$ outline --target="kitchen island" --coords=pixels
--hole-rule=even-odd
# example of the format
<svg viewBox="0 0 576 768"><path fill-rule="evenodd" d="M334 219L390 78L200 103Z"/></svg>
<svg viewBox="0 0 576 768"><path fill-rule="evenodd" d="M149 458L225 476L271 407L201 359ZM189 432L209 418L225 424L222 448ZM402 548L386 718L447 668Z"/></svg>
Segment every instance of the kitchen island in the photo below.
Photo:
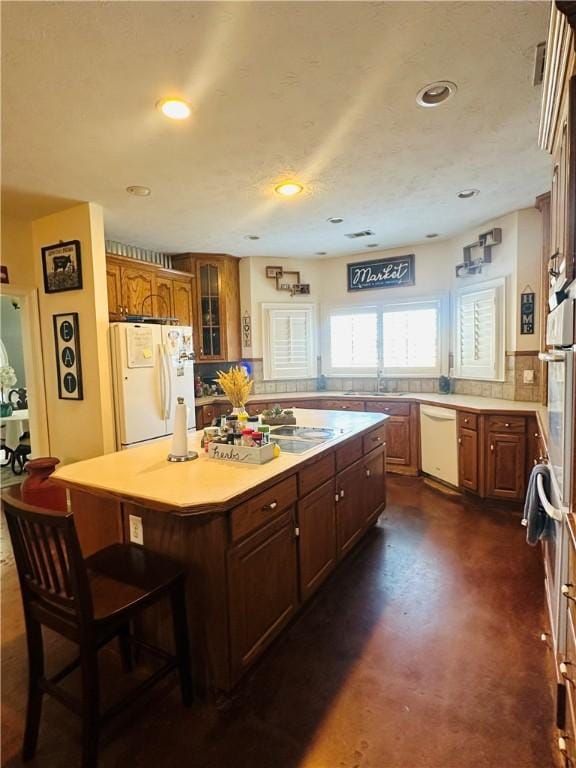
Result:
<svg viewBox="0 0 576 768"><path fill-rule="evenodd" d="M53 475L56 481L68 487L85 555L101 544L128 540L135 521L141 526L144 546L173 557L188 567L188 612L196 677L203 688L229 690L284 628L377 519L385 506L385 434L387 415L373 413L295 410L298 425L333 430L332 437L302 453L285 453L263 465L242 464L210 459L200 448L201 432L190 433L189 448L200 453L198 460L182 463L167 462L170 439L64 466ZM171 641L168 606L150 609L148 618L138 631L150 640L168 645Z"/></svg>

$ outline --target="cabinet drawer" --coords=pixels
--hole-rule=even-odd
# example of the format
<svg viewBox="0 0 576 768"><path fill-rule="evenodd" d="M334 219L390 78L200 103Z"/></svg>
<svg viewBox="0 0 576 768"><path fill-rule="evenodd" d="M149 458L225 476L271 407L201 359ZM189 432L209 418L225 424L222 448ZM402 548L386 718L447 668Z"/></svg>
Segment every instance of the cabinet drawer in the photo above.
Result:
<svg viewBox="0 0 576 768"><path fill-rule="evenodd" d="M210 426L213 420L216 416L216 411L214 405L206 405L202 407L202 420L203 426Z"/></svg>
<svg viewBox="0 0 576 768"><path fill-rule="evenodd" d="M458 423L459 427L460 427L476 431L478 428L478 415L470 412L460 411L458 414Z"/></svg>
<svg viewBox="0 0 576 768"><path fill-rule="evenodd" d="M366 454L384 445L386 436L386 425L382 424L377 428L373 430L363 437L363 453Z"/></svg>
<svg viewBox="0 0 576 768"><path fill-rule="evenodd" d="M230 517L231 539L236 541L268 522L295 502L297 498L297 486L296 475L293 475L259 494L233 509Z"/></svg>
<svg viewBox="0 0 576 768"><path fill-rule="evenodd" d="M330 453L303 469L299 473L299 494L301 498L313 490L332 477L335 473L335 453Z"/></svg>
<svg viewBox="0 0 576 768"><path fill-rule="evenodd" d="M368 402L365 409L369 412L383 413L396 416L408 416L410 413L410 403L406 402L394 401L385 400L387 401L373 402Z"/></svg>
<svg viewBox="0 0 576 768"><path fill-rule="evenodd" d="M526 427L525 418L522 416L514 416L506 414L500 415L492 415L488 416L488 432L515 433L523 433Z"/></svg>
<svg viewBox="0 0 576 768"><path fill-rule="evenodd" d="M349 466L362 457L363 451L362 437L358 437L351 440L349 440L340 448L336 452L336 470L340 471Z"/></svg>
<svg viewBox="0 0 576 768"><path fill-rule="evenodd" d="M364 411L364 402L360 400L350 400L340 399L330 400L322 400L322 408L330 410L335 410Z"/></svg>

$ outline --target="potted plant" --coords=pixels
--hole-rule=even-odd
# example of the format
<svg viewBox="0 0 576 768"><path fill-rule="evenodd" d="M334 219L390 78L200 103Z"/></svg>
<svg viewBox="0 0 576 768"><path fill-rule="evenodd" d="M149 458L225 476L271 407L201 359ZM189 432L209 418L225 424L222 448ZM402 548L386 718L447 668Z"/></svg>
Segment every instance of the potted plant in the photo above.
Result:
<svg viewBox="0 0 576 768"><path fill-rule="evenodd" d="M1 395L0 408L0 417L9 417L12 413L13 409L5 393L18 382L14 370L11 366L8 365L0 367L0 391Z"/></svg>

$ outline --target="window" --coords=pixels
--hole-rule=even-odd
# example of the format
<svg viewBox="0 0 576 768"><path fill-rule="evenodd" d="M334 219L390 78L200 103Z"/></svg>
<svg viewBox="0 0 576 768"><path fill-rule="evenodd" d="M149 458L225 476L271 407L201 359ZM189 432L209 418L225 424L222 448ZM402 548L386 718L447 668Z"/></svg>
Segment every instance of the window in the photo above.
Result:
<svg viewBox="0 0 576 768"><path fill-rule="evenodd" d="M330 318L330 343L332 363L332 368L365 372L376 371L378 364L378 346L377 342L378 330L378 316L375 308L362 311L335 313Z"/></svg>
<svg viewBox="0 0 576 768"><path fill-rule="evenodd" d="M445 353L447 344L443 343L441 301L437 299L395 304L380 304L376 306L331 310L328 314L328 338L325 344L328 361L327 372L333 375L375 375L378 370L389 376L438 376L446 366Z"/></svg>
<svg viewBox="0 0 576 768"><path fill-rule="evenodd" d="M493 281L482 285L476 285L459 293L456 298L455 311L455 321L456 331L454 365L456 377L497 380L503 378L504 364L503 324L504 310L504 281Z"/></svg>
<svg viewBox="0 0 576 768"><path fill-rule="evenodd" d="M302 305L263 304L263 341L264 375L265 379L281 379L312 378L316 376L316 368L314 334L314 305Z"/></svg>

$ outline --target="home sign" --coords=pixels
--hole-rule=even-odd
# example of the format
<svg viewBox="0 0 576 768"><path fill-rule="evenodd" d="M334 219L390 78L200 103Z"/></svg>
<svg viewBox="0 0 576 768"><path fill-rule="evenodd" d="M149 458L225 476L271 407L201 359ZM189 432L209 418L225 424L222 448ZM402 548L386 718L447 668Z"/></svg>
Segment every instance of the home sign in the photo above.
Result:
<svg viewBox="0 0 576 768"><path fill-rule="evenodd" d="M413 253L409 255L355 263L347 265L348 283L348 291L356 291L381 288L411 286L415 284L415 257Z"/></svg>

